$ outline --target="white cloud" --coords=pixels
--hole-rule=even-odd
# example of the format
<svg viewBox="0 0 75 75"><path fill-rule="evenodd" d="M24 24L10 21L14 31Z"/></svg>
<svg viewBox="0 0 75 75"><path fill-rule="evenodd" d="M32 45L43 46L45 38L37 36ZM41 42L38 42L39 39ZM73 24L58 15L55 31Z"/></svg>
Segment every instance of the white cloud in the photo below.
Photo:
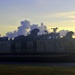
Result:
<svg viewBox="0 0 75 75"><path fill-rule="evenodd" d="M70 31L68 30L61 30L59 31L60 35L61 36L65 36L67 33L68 32Z"/></svg>
<svg viewBox="0 0 75 75"><path fill-rule="evenodd" d="M44 31L48 29L47 28L42 22L40 26L37 24L33 24L31 25L30 21L26 20L22 21L21 20L21 25L18 27L16 28L18 29L12 32L7 32L6 35L7 37L12 38L17 37L15 36L23 35L27 36L31 31L32 30L36 28L37 28L41 31L39 31L39 35L45 34L44 33Z"/></svg>

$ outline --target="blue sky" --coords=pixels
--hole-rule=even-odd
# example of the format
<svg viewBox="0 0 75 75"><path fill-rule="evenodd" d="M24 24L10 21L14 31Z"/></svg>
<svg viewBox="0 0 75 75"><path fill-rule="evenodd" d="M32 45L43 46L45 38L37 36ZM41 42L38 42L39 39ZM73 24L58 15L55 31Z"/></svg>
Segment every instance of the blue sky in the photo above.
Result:
<svg viewBox="0 0 75 75"><path fill-rule="evenodd" d="M19 25L20 25L20 21L27 19L28 20L33 24L33 23L40 24L42 21L48 28L55 27L59 27L59 30L64 29L72 30L75 31L74 26L75 28L75 0L0 0L0 34L5 35L6 32L11 31L12 31L16 30Z"/></svg>

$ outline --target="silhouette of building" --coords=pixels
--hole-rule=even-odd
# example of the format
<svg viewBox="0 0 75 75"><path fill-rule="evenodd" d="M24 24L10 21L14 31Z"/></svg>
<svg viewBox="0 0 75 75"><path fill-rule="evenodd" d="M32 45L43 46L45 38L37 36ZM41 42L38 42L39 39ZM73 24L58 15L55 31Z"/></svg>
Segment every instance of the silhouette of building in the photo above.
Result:
<svg viewBox="0 0 75 75"><path fill-rule="evenodd" d="M11 45L9 39L8 41L8 37L0 37L0 53L11 53Z"/></svg>
<svg viewBox="0 0 75 75"><path fill-rule="evenodd" d="M14 40L10 39L10 41L8 37L0 37L0 53L69 53L73 52L71 53L75 52L75 39L72 38L73 32L71 31L66 34L66 36L65 36L62 38L61 38L59 33L56 32L58 28L56 27L57 28L52 28L53 30L53 32L49 33L48 34L47 30L45 30L45 34L41 35L37 35L37 34L39 31L37 28L32 30L28 36L21 35L14 38Z"/></svg>

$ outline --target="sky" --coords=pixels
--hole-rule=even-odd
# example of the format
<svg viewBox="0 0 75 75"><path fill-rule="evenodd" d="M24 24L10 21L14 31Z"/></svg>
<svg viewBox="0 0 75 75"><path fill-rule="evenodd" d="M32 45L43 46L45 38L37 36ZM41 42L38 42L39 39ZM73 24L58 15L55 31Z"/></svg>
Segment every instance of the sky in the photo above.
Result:
<svg viewBox="0 0 75 75"><path fill-rule="evenodd" d="M39 24L40 26L40 23L44 23L47 27L49 31L51 29L49 28L58 27L59 29L59 31L64 29L67 30L74 31L75 33L75 0L0 0L0 34L3 36L8 32L12 31L13 33L13 31L18 29L16 28L20 26L20 22L25 20L29 20L31 23L32 24Z"/></svg>

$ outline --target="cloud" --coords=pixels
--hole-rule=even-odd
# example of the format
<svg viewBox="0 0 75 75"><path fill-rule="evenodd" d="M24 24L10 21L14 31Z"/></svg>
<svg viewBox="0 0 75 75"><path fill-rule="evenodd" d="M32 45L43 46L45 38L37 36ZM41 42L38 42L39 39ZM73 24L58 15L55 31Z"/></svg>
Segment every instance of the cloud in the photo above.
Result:
<svg viewBox="0 0 75 75"><path fill-rule="evenodd" d="M34 24L30 26L31 31L32 30L36 28L38 28L38 24Z"/></svg>
<svg viewBox="0 0 75 75"><path fill-rule="evenodd" d="M48 30L46 26L46 24L45 26L42 22L41 25L35 24L33 24L31 25L30 21L26 20L23 21L21 21L21 25L18 27L16 28L18 29L12 32L8 32L7 31L6 36L10 38L15 38L16 36L23 35L27 36L31 31L32 30L36 28L38 28L40 30L38 34L39 35L45 34L45 32L43 31ZM68 31L69 33L69 30L61 30L59 31L60 35L61 36L65 36Z"/></svg>
<svg viewBox="0 0 75 75"><path fill-rule="evenodd" d="M17 35L27 35L28 31L27 33L27 30L30 29L30 22L26 20L25 21L21 21L21 26L18 27L18 30Z"/></svg>
<svg viewBox="0 0 75 75"><path fill-rule="evenodd" d="M61 30L59 32L61 37L62 36L66 36L67 32L69 32L69 30ZM75 33L74 31L73 37L75 38Z"/></svg>
<svg viewBox="0 0 75 75"><path fill-rule="evenodd" d="M45 33L44 31L48 29L47 28L42 22L40 26L37 24L35 24L31 25L31 29L29 30L32 30L36 28L40 29L39 30L38 36L39 35L41 35Z"/></svg>
<svg viewBox="0 0 75 75"><path fill-rule="evenodd" d="M25 21L21 21L21 26L20 26L16 29L19 29L12 32L8 32L7 31L6 36L10 38L15 38L16 36L23 35L27 36L30 32L32 30L36 28L37 28L41 31L37 34L41 35L45 33L43 32L48 29L47 28L42 22L40 26L37 24L32 24L31 26L30 21L26 20Z"/></svg>
<svg viewBox="0 0 75 75"><path fill-rule="evenodd" d="M25 35L25 37L28 33L28 29L30 29L30 22L26 20L25 21L21 21L21 26L20 26L16 29L19 29L12 32L7 32L6 35L7 37L12 38L13 38L20 35Z"/></svg>
<svg viewBox="0 0 75 75"><path fill-rule="evenodd" d="M65 36L68 31L69 33L69 30L61 30L59 31L60 35L61 36Z"/></svg>
<svg viewBox="0 0 75 75"><path fill-rule="evenodd" d="M41 35L45 33L44 31L48 29L47 28L43 23L40 24L42 25L37 28L41 31L37 34L40 35Z"/></svg>
<svg viewBox="0 0 75 75"><path fill-rule="evenodd" d="M17 31L13 31L15 32L7 32L6 35L7 37L12 38L16 37L17 35Z"/></svg>

